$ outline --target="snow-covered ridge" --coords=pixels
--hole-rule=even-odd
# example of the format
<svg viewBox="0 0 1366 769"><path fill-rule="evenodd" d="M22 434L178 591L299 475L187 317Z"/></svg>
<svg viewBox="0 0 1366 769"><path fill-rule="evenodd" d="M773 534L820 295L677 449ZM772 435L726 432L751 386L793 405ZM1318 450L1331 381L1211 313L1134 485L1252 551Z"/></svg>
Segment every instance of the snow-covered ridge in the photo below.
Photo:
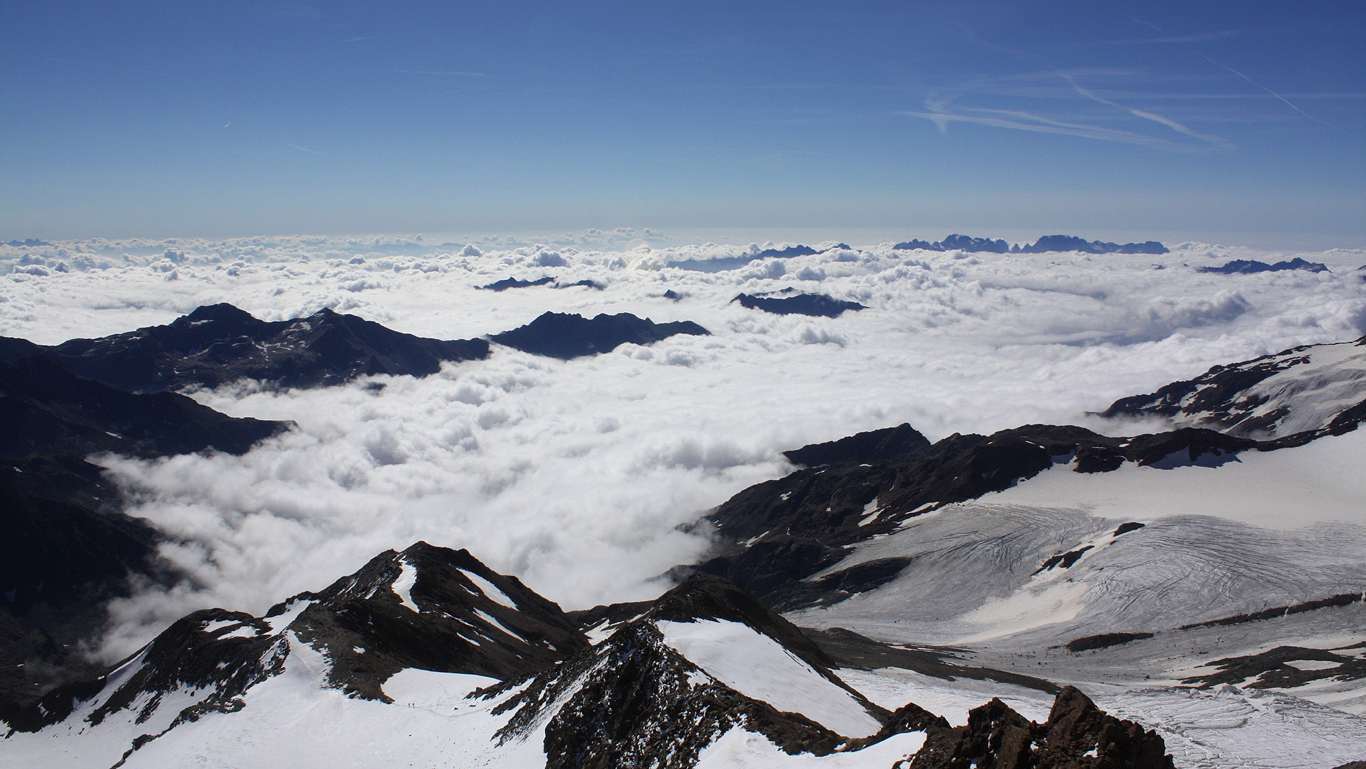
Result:
<svg viewBox="0 0 1366 769"><path fill-rule="evenodd" d="M1173 383L1152 394L1121 399L1104 412L1109 417L1162 416L1179 426L1207 427L1249 437L1281 437L1303 432L1329 430L1342 417L1366 412L1366 336L1356 341L1298 347L1238 364L1219 366L1192 380Z"/></svg>

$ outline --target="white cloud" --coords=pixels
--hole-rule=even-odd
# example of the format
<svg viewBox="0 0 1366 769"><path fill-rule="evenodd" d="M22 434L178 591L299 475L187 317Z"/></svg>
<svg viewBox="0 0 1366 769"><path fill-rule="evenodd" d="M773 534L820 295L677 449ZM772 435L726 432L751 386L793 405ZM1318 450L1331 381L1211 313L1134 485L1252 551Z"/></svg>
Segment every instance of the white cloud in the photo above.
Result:
<svg viewBox="0 0 1366 769"><path fill-rule="evenodd" d="M63 273L1 275L0 333L50 343L166 323L202 304L229 301L263 319L295 318L329 306L406 332L441 338L470 338L519 327L547 310L585 314L629 312L661 322L691 319L713 332L708 337L677 336L651 346L624 345L613 353L561 363L498 347L488 360L458 364L426 379L380 378L380 390L357 386L270 394L248 385L195 396L229 414L296 420L301 428L242 457L177 457L153 463L107 458L111 472L142 494L136 510L183 543L165 553L194 577L194 586L165 592L148 589L113 608L124 627L107 648L124 651L188 609L214 605L257 612L297 591L321 588L382 550L421 539L470 551L570 608L654 595L653 577L700 554L706 539L675 530L748 485L784 473L780 451L906 421L933 439L955 432L987 432L1031 422L1085 423L1084 412L1221 364L1302 344L1356 338L1366 317L1363 283L1349 273L1200 274L1193 267L1244 257L1276 262L1296 255L1354 268L1366 260L1361 252L1269 255L1189 243L1164 256L980 255L893 251L884 246L764 262L731 272L703 273L661 267L668 260L740 254L739 247L705 244L641 251L562 246L420 246L407 239L262 239L230 241L64 243L36 256L130 254L136 264ZM816 290L869 306L832 320L746 310L730 301L741 291L808 290ZM490 293L474 288L505 277L541 278L538 256L554 251L564 261L553 272L562 284L591 279L607 286L602 292L533 287ZM187 254L213 254L225 264L190 257L174 266L175 283L153 268L171 247Z"/></svg>

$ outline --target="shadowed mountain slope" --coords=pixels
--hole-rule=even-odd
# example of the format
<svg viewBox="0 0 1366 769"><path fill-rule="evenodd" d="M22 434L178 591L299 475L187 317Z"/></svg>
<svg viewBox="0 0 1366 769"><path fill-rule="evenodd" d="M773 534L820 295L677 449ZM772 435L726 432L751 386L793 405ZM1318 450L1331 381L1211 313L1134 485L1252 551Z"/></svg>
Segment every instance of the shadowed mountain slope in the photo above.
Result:
<svg viewBox="0 0 1366 769"><path fill-rule="evenodd" d="M608 352L625 343L648 345L677 334L708 336L706 329L690 321L658 323L626 313L612 315L600 314L589 320L578 315L546 312L527 325L491 336L491 341L526 352L565 360Z"/></svg>
<svg viewBox="0 0 1366 769"><path fill-rule="evenodd" d="M361 376L381 374L423 376L437 372L442 363L486 358L489 346L485 340L436 340L400 333L361 318L324 309L306 318L272 322L262 321L227 303L201 307L169 324L95 339L76 339L41 349L61 360L81 376L134 392L156 392L197 387L211 388L245 378L262 381L281 388L326 386L343 383ZM0 347L0 353L13 355L20 350Z"/></svg>

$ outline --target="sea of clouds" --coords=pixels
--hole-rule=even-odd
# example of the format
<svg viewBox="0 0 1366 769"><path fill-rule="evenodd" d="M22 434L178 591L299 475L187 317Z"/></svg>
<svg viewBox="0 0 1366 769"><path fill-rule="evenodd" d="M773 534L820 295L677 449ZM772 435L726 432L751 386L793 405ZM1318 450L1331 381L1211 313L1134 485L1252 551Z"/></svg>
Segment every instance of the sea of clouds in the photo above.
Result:
<svg viewBox="0 0 1366 769"><path fill-rule="evenodd" d="M429 245L416 238L255 238L226 241L82 241L0 246L0 334L50 344L166 323L203 305L227 301L265 320L288 319L332 307L408 333L451 340L512 330L547 311L591 315L627 312L659 322L691 319L712 332L563 362L495 346L490 359L451 365L425 379L379 377L344 387L277 392L246 381L193 397L227 414L295 421L299 428L239 457L195 454L152 461L99 457L132 498L131 513L146 518L171 538L162 553L189 576L172 591L150 585L110 607L114 628L101 649L109 658L130 651L187 611L214 605L257 613L296 592L320 589L387 548L400 549L418 540L466 549L569 609L653 597L668 586L659 575L706 554L708 535L689 524L739 490L790 471L781 451L906 421L932 439L1047 421L1131 433L1145 426L1104 425L1086 413L1210 368L1303 344L1341 341L1366 335L1366 252L1267 253L1196 243L1177 244L1169 255L985 254L893 250L889 244L848 248L717 272L686 271L667 263L754 253L775 244L650 246L632 231L591 231L541 244L503 239ZM824 293L869 307L834 319L772 315L732 303L736 295L786 289ZM1197 271L1238 257L1278 262L1298 255L1332 269L1221 276ZM538 287L495 292L476 288L503 278L537 279L548 275L563 285L590 279L602 289Z"/></svg>

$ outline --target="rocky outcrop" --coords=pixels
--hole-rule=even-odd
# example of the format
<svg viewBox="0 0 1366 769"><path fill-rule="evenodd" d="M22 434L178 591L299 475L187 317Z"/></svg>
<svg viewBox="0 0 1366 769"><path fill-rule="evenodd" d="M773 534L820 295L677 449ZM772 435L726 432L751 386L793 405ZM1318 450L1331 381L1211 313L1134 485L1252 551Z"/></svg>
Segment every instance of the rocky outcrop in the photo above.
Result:
<svg viewBox="0 0 1366 769"><path fill-rule="evenodd" d="M524 586L518 579L493 572L465 550L454 551L419 542L401 552L380 553L359 571L334 583L319 594L306 594L292 599L313 601L291 625L301 639L326 654L332 665L328 680L339 689L371 699L387 699L380 687L391 674L406 668L481 675L501 679L517 677L538 671L587 647L587 641L574 622L554 604Z"/></svg>
<svg viewBox="0 0 1366 769"><path fill-rule="evenodd" d="M782 452L788 461L797 466L810 468L852 462L881 462L908 456L928 448L931 444L926 438L907 423L895 427L865 432L833 441L809 445L798 449Z"/></svg>
<svg viewBox="0 0 1366 769"><path fill-rule="evenodd" d="M839 300L827 295L787 291L759 295L740 294L731 302L739 302L743 307L783 315L795 314L818 317L837 317L847 311L857 311L867 307L852 301Z"/></svg>
<svg viewBox="0 0 1366 769"><path fill-rule="evenodd" d="M698 574L656 600L647 612L617 627L610 638L555 669L539 674L500 707L513 713L500 735L504 741L527 737L537 723L546 722L544 744L548 767L686 767L694 764L700 752L732 727L762 734L786 752L821 755L861 747L871 740L850 740L798 713L777 711L771 704L752 698L715 679L666 642L657 622L686 623L717 620L741 625L778 643L786 652L847 693L883 725L882 738L911 729L921 722L917 708L892 714L871 703L837 677L834 662L800 630L729 581ZM483 696L494 697L523 684L513 681L486 691Z"/></svg>
<svg viewBox="0 0 1366 769"><path fill-rule="evenodd" d="M526 352L565 360L608 352L625 343L648 345L677 334L704 336L710 333L698 324L688 321L658 323L626 313L611 315L601 314L589 320L578 315L546 312L527 325L489 337L496 343Z"/></svg>
<svg viewBox="0 0 1366 769"><path fill-rule="evenodd" d="M1225 274L1253 274L1263 272L1276 272L1297 270L1311 272L1325 272L1329 271L1327 266L1322 263L1312 263L1298 257L1291 260L1270 264L1255 260L1233 260L1217 267L1202 267L1197 270L1202 273Z"/></svg>
<svg viewBox="0 0 1366 769"><path fill-rule="evenodd" d="M952 728L930 727L924 745L916 754L894 764L894 769L967 769L971 767L991 767L995 769L1032 769L1039 767L1058 769L1171 769L1174 765L1160 736L1131 721L1118 719L1103 712L1085 695L1074 687L1065 687L1057 696L1045 724L1032 723L997 699L970 711L967 726Z"/></svg>

